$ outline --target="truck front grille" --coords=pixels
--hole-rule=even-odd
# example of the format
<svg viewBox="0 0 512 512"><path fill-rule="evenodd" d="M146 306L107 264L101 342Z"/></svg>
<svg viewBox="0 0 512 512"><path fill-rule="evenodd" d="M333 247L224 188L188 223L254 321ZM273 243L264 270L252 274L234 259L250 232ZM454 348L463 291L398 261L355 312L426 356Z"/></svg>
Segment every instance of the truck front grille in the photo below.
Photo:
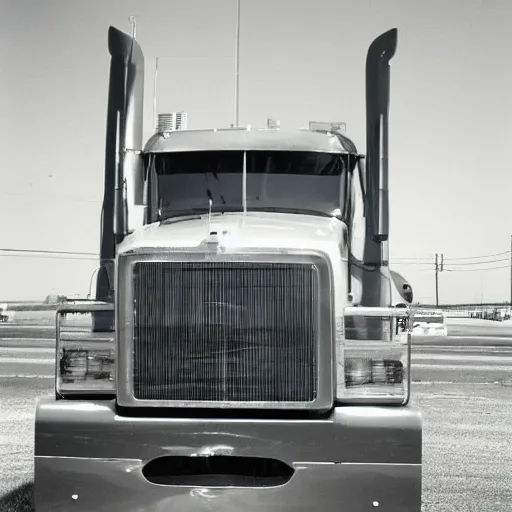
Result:
<svg viewBox="0 0 512 512"><path fill-rule="evenodd" d="M290 263L198 262L137 262L134 266L134 293L133 388L134 398L141 400L191 402L310 402L316 400L317 384L318 305L318 277L315 265Z"/></svg>

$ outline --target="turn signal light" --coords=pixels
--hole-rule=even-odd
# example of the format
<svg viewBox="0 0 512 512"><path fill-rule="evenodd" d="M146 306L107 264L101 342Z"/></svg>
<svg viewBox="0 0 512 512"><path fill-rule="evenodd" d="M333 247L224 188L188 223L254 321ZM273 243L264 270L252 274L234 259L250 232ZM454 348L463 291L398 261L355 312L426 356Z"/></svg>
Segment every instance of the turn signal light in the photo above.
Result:
<svg viewBox="0 0 512 512"><path fill-rule="evenodd" d="M58 308L56 325L57 333L57 360L55 389L57 397L62 398L74 395L113 395L115 390L115 336L111 329L111 321L104 321L113 315L113 304L92 302L72 305L67 303ZM101 332L97 326L105 326L105 332Z"/></svg>
<svg viewBox="0 0 512 512"><path fill-rule="evenodd" d="M411 316L408 308L347 307L342 322L338 322L336 341L337 373L337 401L342 403L389 404L403 405L408 402L410 393L410 356L411 334Z"/></svg>

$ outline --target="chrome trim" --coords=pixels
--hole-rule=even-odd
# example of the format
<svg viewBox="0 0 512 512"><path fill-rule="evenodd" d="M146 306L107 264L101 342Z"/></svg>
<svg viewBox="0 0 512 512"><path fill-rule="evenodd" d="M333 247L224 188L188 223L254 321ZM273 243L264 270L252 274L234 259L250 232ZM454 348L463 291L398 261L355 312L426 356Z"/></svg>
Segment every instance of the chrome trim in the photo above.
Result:
<svg viewBox="0 0 512 512"><path fill-rule="evenodd" d="M60 337L61 317L66 314L81 313L90 313L97 312L114 311L115 307L113 303L94 301L90 301L93 303L71 304L73 305L63 304L58 306L56 312L56 341L55 364L55 374L54 378L55 396L58 398L64 398L68 395L92 395L111 395L116 391L111 389L99 390L83 390L70 393L62 391L60 383L60 357L61 341Z"/></svg>
<svg viewBox="0 0 512 512"><path fill-rule="evenodd" d="M398 317L402 318L407 317L411 318L411 312L409 308L398 308L370 307L362 307L357 306L357 307L350 306L345 308L345 316L353 316L376 317L384 317L388 316L393 317Z"/></svg>
<svg viewBox="0 0 512 512"><path fill-rule="evenodd" d="M363 396L359 397L340 397L336 399L336 403L352 405L386 405L399 406L403 407L409 405L411 394L411 359L412 337L412 321L413 315L412 311L409 307L403 308L381 307L355 307L351 306L344 309L344 316L363 317L380 317L407 318L406 341L405 343L407 352L406 356L407 362L407 383L405 396L401 397L387 397L377 398L373 397L369 398ZM400 346L405 344L398 342L390 342Z"/></svg>
<svg viewBox="0 0 512 512"><path fill-rule="evenodd" d="M192 418L185 414L172 417L122 416L113 401L59 401L44 397L37 404L35 419L34 471L35 475L35 508L39 512L108 510L114 512L161 512L164 505L170 510L204 510L257 512L295 512L299 509L337 512L343 509L358 512L386 510L396 512L421 511L422 458L422 412L412 404L405 408L337 406L324 417L315 419L239 418L216 417ZM229 488L218 489L214 499L205 502L198 493L191 495L189 487L173 487L150 484L142 478L141 469L145 463L158 457L171 455L190 456L200 453L217 453L217 447L230 447L230 455L275 458L297 468L296 480L275 490L263 489L249 490ZM372 508L372 500L380 501L380 507ZM78 494L78 500L72 501L72 494ZM223 501L231 495L232 501Z"/></svg>
<svg viewBox="0 0 512 512"><path fill-rule="evenodd" d="M160 512L164 510L183 510L189 512L212 510L220 512L231 512L241 510L245 512L289 512L317 510L324 512L337 512L344 509L353 512L383 511L404 512L421 512L422 468L421 464L376 464L372 463L354 464L347 463L327 464L313 462L297 463L292 466L294 474L287 484L264 487L242 487L186 485L181 486L157 485L146 480L143 475L144 463L130 459L44 458L36 456L34 461L35 471L35 502L38 512L57 512L71 510L78 512L108 510L112 512Z"/></svg>
<svg viewBox="0 0 512 512"><path fill-rule="evenodd" d="M116 379L117 401L119 405L128 407L214 408L235 409L292 409L327 411L333 406L335 395L335 375L333 371L333 349L335 332L333 270L328 256L320 251L289 251L284 255L282 251L237 249L237 254L212 252L207 248L201 249L195 248L184 248L177 251L160 251L156 249L149 249L123 254L118 257L116 297L116 323L117 327L116 346ZM232 261L245 262L310 264L315 266L318 274L318 294L317 377L317 396L314 401L302 402L277 402L177 401L141 400L134 398L133 381L134 324L133 319L133 267L135 263L148 261L159 262L202 262L206 261L219 262Z"/></svg>
<svg viewBox="0 0 512 512"><path fill-rule="evenodd" d="M114 311L114 305L113 303L97 301L91 301L91 304L81 303L83 304L75 304L71 305L65 304L58 306L57 311L57 315L60 313L85 313L97 311Z"/></svg>
<svg viewBox="0 0 512 512"><path fill-rule="evenodd" d="M307 130L286 130L252 129L241 128L237 129L217 129L173 131L165 135L155 134L146 142L144 153L159 153L193 151L221 151L225 150L250 151L294 151L317 152L336 154L348 154L335 135L315 132Z"/></svg>

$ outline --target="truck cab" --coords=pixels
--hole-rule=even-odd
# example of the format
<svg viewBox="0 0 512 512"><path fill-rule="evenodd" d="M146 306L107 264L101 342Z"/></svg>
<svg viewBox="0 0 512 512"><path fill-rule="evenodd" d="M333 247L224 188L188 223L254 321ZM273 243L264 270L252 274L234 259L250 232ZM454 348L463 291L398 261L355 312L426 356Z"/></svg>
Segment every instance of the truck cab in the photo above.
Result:
<svg viewBox="0 0 512 512"><path fill-rule="evenodd" d="M156 132L142 148L143 53L135 39L111 27L108 34L111 61L100 265L94 302L61 305L57 313L55 394L37 403L35 434L35 502L37 512L68 510L151 511L182 509L190 511L280 510L421 511L422 417L411 399L411 287L401 276L390 271L388 263L388 225L387 156L389 85L389 61L395 53L397 33L394 29L379 36L369 47L366 70L367 150L364 156L336 124L311 123L305 130L284 130L272 122L259 130L250 126L188 130L184 113L160 115Z"/></svg>

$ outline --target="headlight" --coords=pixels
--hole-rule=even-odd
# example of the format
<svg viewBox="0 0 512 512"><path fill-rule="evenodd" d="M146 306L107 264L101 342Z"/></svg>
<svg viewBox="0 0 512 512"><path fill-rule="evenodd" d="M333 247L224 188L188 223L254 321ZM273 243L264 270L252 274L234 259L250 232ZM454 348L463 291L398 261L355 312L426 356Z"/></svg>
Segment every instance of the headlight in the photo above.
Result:
<svg viewBox="0 0 512 512"><path fill-rule="evenodd" d="M92 395L113 394L115 390L114 370L115 366L115 338L113 332L97 332L95 315L113 315L113 305L102 303L84 303L76 305L64 305L58 309L56 327L57 340L56 347L57 361L55 386L57 397L62 397L87 394Z"/></svg>
<svg viewBox="0 0 512 512"><path fill-rule="evenodd" d="M338 322L336 354L337 362L337 401L349 403L392 404L405 404L409 401L410 385L410 354L411 328L410 313L407 308L384 308L350 307L345 309L343 322Z"/></svg>

